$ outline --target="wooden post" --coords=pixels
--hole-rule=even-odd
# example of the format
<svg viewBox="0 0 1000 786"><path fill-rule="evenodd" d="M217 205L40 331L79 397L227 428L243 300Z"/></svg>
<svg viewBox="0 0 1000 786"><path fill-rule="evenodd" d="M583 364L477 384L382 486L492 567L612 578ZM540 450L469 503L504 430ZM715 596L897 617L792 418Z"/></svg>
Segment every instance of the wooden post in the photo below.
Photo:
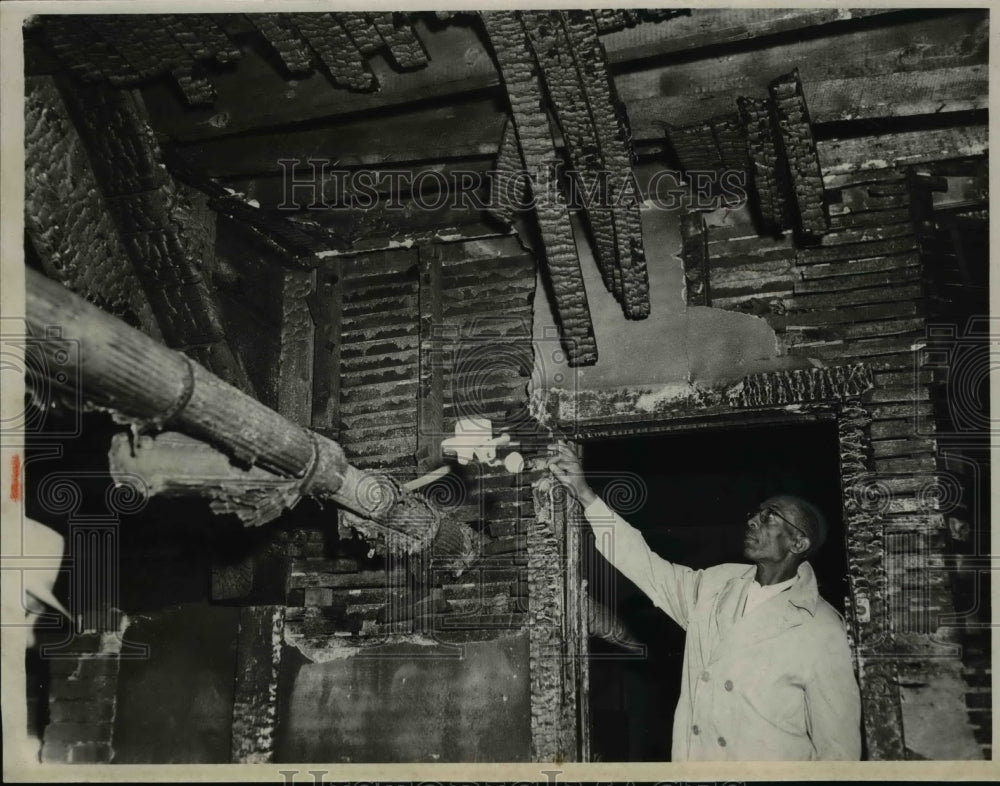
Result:
<svg viewBox="0 0 1000 786"><path fill-rule="evenodd" d="M264 763L273 761L279 703L278 685L283 645L283 628L285 605L277 606L252 606L241 609L233 715L232 756L235 763ZM299 425L311 424L313 415L314 341L316 334L314 314L323 308L314 298L316 271L285 271L281 295L281 322L279 346L277 390L278 413ZM287 553L288 546L298 540L295 533L280 548Z"/></svg>
<svg viewBox="0 0 1000 786"><path fill-rule="evenodd" d="M565 489L549 476L544 476L533 483L536 517L527 534L528 564L529 651L532 759L541 762L585 761L589 753L587 634L587 596L581 579L579 521L582 513L577 502L568 498Z"/></svg>

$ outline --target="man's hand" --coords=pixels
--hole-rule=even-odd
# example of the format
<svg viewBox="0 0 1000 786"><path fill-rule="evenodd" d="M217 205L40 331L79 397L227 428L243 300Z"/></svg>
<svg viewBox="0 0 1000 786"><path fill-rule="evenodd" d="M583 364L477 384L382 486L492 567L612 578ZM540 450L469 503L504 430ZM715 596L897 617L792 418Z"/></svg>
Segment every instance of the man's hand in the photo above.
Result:
<svg viewBox="0 0 1000 786"><path fill-rule="evenodd" d="M558 442L549 446L549 452L550 456L548 464L553 473L576 497L584 508L596 499L596 495L586 482L580 460L572 446L562 442Z"/></svg>

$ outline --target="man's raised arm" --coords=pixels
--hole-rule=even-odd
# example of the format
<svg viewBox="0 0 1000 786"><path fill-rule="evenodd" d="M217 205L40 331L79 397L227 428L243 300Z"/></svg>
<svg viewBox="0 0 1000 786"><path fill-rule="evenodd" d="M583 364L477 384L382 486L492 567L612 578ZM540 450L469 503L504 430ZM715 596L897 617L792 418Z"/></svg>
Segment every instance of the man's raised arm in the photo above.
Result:
<svg viewBox="0 0 1000 786"><path fill-rule="evenodd" d="M625 521L600 500L586 482L580 461L573 449L564 443L558 443L551 448L553 456L549 465L553 473L581 503L586 518L594 533L597 549L603 556L681 626L686 629L690 613L697 598L702 572L669 562L652 551L639 531Z"/></svg>

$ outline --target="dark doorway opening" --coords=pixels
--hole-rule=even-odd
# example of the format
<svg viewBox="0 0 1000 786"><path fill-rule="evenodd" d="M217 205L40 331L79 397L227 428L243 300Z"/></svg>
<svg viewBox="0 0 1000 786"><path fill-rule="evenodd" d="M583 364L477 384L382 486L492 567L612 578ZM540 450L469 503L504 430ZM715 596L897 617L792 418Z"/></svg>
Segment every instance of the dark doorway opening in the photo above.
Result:
<svg viewBox="0 0 1000 786"><path fill-rule="evenodd" d="M847 590L838 435L834 420L781 425L713 428L638 437L588 441L584 447L584 470L598 495L627 472L642 479L646 502L623 517L642 532L651 548L666 559L698 569L726 562L742 562L742 531L749 511L774 494L797 494L817 504L828 519L830 533L826 545L812 561L823 597L842 613ZM634 639L646 646L644 658L624 652L620 646L592 637L590 641L590 715L591 759L597 761L669 761L673 715L679 693L685 632L645 597L633 584L595 557L597 564L615 575L614 611Z"/></svg>

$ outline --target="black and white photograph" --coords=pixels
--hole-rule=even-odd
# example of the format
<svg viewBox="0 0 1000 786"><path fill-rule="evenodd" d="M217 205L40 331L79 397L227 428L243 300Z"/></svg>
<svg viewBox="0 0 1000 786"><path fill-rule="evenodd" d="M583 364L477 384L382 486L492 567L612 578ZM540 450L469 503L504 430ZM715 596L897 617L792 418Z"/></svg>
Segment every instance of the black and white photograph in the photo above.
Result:
<svg viewBox="0 0 1000 786"><path fill-rule="evenodd" d="M360 765L406 766L444 782L463 770L552 784L562 779L677 781L679 771L743 782L761 774L887 779L880 763L925 762L906 777L994 778L991 478L1000 323L990 312L989 6L628 7L595 4L422 9L380 4L92 3L3 3L3 410L1 420L4 779L137 780L237 777L287 784L347 781Z"/></svg>

